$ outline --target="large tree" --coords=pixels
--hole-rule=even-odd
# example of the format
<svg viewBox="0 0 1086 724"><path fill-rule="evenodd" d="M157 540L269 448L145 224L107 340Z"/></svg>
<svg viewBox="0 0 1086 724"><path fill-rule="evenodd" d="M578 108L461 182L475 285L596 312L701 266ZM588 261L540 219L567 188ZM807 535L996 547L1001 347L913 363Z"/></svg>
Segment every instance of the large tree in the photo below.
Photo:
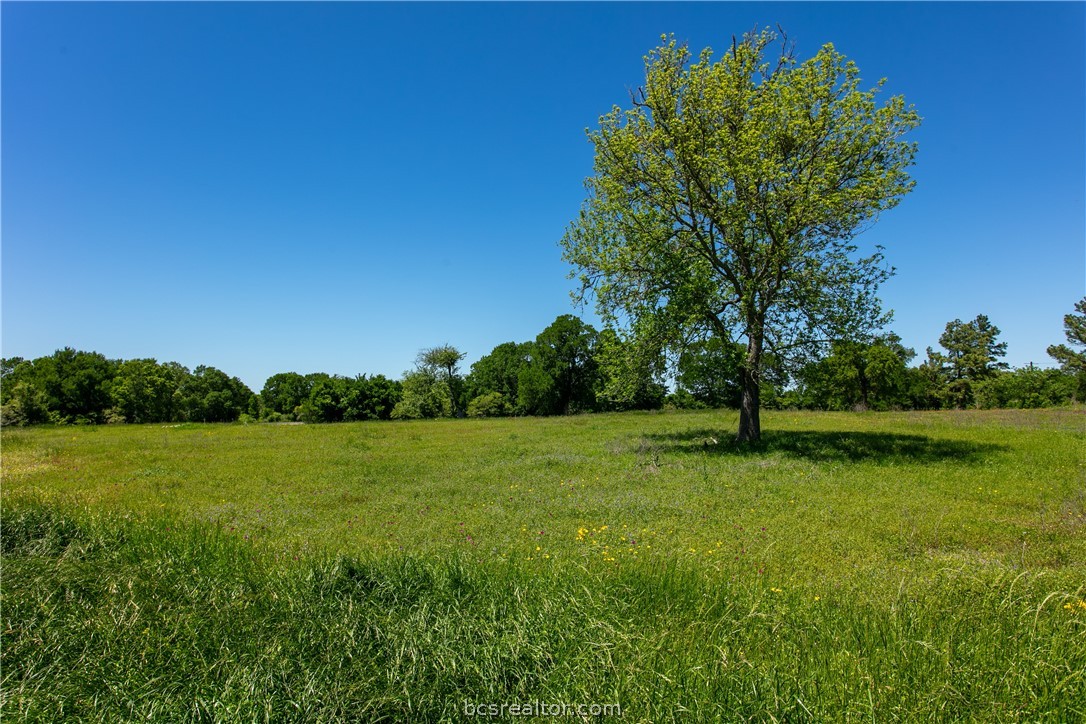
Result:
<svg viewBox="0 0 1086 724"><path fill-rule="evenodd" d="M785 354L834 339L855 338L887 322L876 297L877 286L890 275L879 249L861 258L851 240L914 187L907 172L917 148L902 137L919 124L920 116L897 95L879 105L881 83L862 91L859 69L828 44L811 59L799 63L786 40L773 52L776 35L765 31L747 35L716 60L708 48L696 59L672 39L646 56L646 84L633 94L632 109L613 108L588 135L595 146L595 174L585 181L589 196L562 241L566 258L580 270L581 300L594 293L601 316L640 344L659 347L706 336L745 342L739 440L759 439L759 384L765 353Z"/></svg>

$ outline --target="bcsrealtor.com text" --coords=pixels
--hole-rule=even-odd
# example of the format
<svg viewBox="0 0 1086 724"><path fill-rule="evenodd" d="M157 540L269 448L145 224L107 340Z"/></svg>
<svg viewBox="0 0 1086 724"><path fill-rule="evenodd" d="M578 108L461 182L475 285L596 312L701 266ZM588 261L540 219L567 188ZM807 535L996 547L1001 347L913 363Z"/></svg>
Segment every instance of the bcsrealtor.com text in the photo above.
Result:
<svg viewBox="0 0 1086 724"><path fill-rule="evenodd" d="M463 701L463 713L470 717L502 717L506 716L543 717L562 717L609 716L622 717L621 704L581 704L549 703L537 701L522 703L478 703Z"/></svg>

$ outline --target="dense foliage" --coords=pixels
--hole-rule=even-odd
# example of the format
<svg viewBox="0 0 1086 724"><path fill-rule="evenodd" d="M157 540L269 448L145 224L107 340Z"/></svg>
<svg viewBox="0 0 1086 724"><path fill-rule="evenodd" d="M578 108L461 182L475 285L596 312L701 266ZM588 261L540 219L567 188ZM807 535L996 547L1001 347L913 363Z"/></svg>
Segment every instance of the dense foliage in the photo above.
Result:
<svg viewBox="0 0 1086 724"><path fill-rule="evenodd" d="M245 384L215 368L201 365L192 371L175 362L159 363L153 359L110 360L98 353L64 348L49 356L28 361L21 358L3 359L0 390L3 424L95 424L109 422L226 422L238 420L243 414L253 415L259 411L259 400Z"/></svg>
<svg viewBox="0 0 1086 724"><path fill-rule="evenodd" d="M472 366L464 385L471 399L467 406L469 416L534 415L558 415L582 412L633 409L657 409L663 406L667 390L650 370L640 377L641 394L625 397L617 405L607 391L611 375L605 363L607 345L614 342L614 334L608 330L601 332L572 315L560 315L532 341L520 343L508 342L499 345Z"/></svg>
<svg viewBox="0 0 1086 724"><path fill-rule="evenodd" d="M800 353L838 338L852 338L879 328L887 321L874 293L890 273L879 252L862 258L851 239L914 187L908 173L916 148L903 137L920 123L920 116L897 95L879 103L882 82L865 92L857 66L827 44L808 60L797 62L786 40L778 56L772 49L775 33L750 33L719 56L707 48L696 56L673 39L646 56L644 86L634 93L632 109L613 108L588 135L595 147L594 175L586 180L588 198L562 241L566 259L578 269L583 299L593 295L600 313L612 326L623 326L636 357L693 339L715 339L726 345L742 340L744 353L738 361L740 392L738 440L759 439L762 380L771 358Z"/></svg>
<svg viewBox="0 0 1086 724"><path fill-rule="evenodd" d="M1064 327L1067 340L1071 346L1063 345L1052 345L1047 350L1048 354L1061 364L1061 372L1074 377L1074 396L1077 401L1086 400L1086 296L1075 304L1076 314L1072 313L1064 316Z"/></svg>
<svg viewBox="0 0 1086 724"><path fill-rule="evenodd" d="M1065 405L1082 400L1083 374L1072 366L1061 369L1041 369L1032 365L1012 370L999 359L1006 354L1007 344L998 340L1000 330L983 314L969 322L949 321L939 340L941 351L928 348L926 360L916 368L906 366L916 352L902 346L899 337L893 333L872 338L865 342L843 341L832 344L828 356L799 370L793 387L776 401L777 405L809 409L848 410L1006 408L1031 408Z"/></svg>
<svg viewBox="0 0 1086 724"><path fill-rule="evenodd" d="M424 350L400 382L378 375L351 378L323 373L279 373L269 377L259 395L217 368L200 366L191 371L176 362L160 363L152 359L110 360L97 353L64 349L37 359L7 358L0 365L0 396L3 425L263 421L329 422L450 417L490 417L658 409L666 405L681 408L740 408L745 347L710 337L696 339L672 350L675 360L670 392L662 374L665 365L661 357L638 357L631 343L609 329L599 331L572 315L561 315L532 341L500 344L461 374L462 353L450 344ZM766 354L760 379L760 398L765 407L822 410L863 410L1032 408L1065 405L1086 400L1086 298L1065 319L1068 344L1048 347L1059 368L1024 367L1010 371L1002 360L1007 344L998 340L1000 330L983 314L968 322L951 320L939 340L940 350L929 349L921 365L909 367L916 354L894 332L829 343L823 355L791 368L774 355Z"/></svg>

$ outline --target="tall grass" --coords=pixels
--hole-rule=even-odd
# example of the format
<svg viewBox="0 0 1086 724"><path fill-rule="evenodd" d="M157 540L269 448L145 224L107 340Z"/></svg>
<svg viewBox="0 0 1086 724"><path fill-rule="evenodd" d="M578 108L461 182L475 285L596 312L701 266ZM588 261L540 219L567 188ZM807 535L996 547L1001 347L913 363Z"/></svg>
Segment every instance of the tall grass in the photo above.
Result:
<svg viewBox="0 0 1086 724"><path fill-rule="evenodd" d="M167 439L165 452L145 448L170 430L139 428L135 433L41 430L4 438L0 680L0 713L5 720L460 721L464 704L530 702L619 704L630 721L914 721L1074 721L1086 718L1086 581L1083 564L1081 449L1054 445L1083 442L1079 428L1023 414L1008 436L1005 418L834 416L800 417L753 451L722 444L707 416L613 416L535 425L405 425L307 428L308 466L272 430L237 426L176 431L219 443L206 446ZM299 507L291 524L252 525L246 451L261 452L303 478L283 505ZM234 505L203 500L200 483L176 474L198 463ZM461 437L505 451L515 446L530 463L511 458L506 468ZM382 466L388 474L381 497L359 480ZM459 444L475 462L443 460ZM364 441L369 461L349 451L354 436ZM345 456L359 461L361 472L336 463ZM140 487L111 497L109 489Z"/></svg>

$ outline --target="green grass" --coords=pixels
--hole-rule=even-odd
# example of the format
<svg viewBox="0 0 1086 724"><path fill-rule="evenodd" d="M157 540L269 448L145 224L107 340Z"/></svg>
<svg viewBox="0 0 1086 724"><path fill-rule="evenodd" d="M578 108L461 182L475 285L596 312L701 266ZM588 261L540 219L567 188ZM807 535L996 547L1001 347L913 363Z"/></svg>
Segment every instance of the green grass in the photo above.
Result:
<svg viewBox="0 0 1086 724"><path fill-rule="evenodd" d="M733 445L734 412L599 415L568 418L342 424L333 426L201 425L3 430L1 712L4 719L459 720L464 702L620 703L624 720L1071 721L1086 719L1086 420L1080 410L886 414L764 413L765 439L754 449Z"/></svg>

